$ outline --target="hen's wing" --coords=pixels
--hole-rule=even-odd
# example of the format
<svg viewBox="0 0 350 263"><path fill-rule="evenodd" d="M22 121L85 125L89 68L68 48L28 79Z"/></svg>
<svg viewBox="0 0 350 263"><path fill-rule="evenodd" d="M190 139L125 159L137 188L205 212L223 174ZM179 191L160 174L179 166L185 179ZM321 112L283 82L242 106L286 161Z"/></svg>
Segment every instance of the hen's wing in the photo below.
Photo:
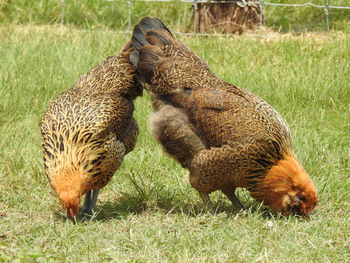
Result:
<svg viewBox="0 0 350 263"><path fill-rule="evenodd" d="M210 89L202 88L204 89L193 90L187 99L186 107L183 107L190 122L194 127L198 134L208 146L215 147L219 147L225 145L231 145L237 142L246 143L262 143L274 140L279 144L291 144L291 139L288 127L281 116L267 103L248 92L238 94L234 88L232 92L230 89L222 90Z"/></svg>

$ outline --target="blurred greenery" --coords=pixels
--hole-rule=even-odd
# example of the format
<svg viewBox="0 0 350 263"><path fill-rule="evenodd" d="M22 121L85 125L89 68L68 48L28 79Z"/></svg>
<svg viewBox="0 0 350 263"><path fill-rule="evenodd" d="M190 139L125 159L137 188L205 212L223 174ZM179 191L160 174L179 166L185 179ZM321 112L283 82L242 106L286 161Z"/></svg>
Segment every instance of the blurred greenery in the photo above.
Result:
<svg viewBox="0 0 350 263"><path fill-rule="evenodd" d="M103 0L98 1L92 0L83 0L79 1L67 0L43 0L39 1L33 0L0 0L0 22L12 23L19 24L30 23L38 25L47 24L53 24L62 22L66 25L70 25L89 30L100 29L127 29L129 20L128 1L124 0L109 1ZM306 31L323 31L327 29L325 11L322 9L308 6L304 7L285 7L264 5L265 24L275 30L284 32L289 31L303 32ZM131 5L131 25L135 24L139 19L145 16L151 16L158 17L173 28L183 31L192 31L192 15L193 9L191 3L185 3L178 0L169 2L152 2L130 1ZM350 9L329 9L329 15L330 29L350 31ZM311 3L322 5L326 3L330 5L343 6L350 6L349 0L312 0ZM305 0L271 0L268 2L277 3L288 3L297 4L309 2Z"/></svg>

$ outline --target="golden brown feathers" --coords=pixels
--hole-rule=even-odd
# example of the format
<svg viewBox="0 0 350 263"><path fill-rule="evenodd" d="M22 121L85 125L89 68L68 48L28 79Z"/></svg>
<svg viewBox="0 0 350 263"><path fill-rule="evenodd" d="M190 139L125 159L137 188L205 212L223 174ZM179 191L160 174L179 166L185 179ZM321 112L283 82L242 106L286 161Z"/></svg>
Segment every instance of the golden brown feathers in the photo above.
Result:
<svg viewBox="0 0 350 263"><path fill-rule="evenodd" d="M190 171L190 183L200 193L204 203L209 204L208 194L216 190L222 190L238 208L242 207L234 193L236 187L243 187L249 190L254 197L270 206L273 210L286 214L294 212L304 215L312 210L317 201L317 192L311 180L294 156L289 128L281 116L265 101L248 91L225 82L212 73L207 64L173 36L160 20L145 17L135 28L133 35L132 42L136 50L132 55L132 61L145 82L145 87L152 97L155 111L151 120L153 133L168 153Z"/></svg>
<svg viewBox="0 0 350 263"><path fill-rule="evenodd" d="M52 186L66 210L68 215L75 216L78 210L81 195L93 190L97 190L106 185L123 160L124 156L134 148L138 133L138 126L132 115L134 110L133 99L143 92L135 78L135 69L131 63L129 57L132 50L129 42L118 55L110 57L87 73L81 76L72 88L63 93L51 103L41 121L42 146L46 173Z"/></svg>
<svg viewBox="0 0 350 263"><path fill-rule="evenodd" d="M64 167L55 175L53 173L52 176L51 184L54 190L57 194L59 198L60 202L62 206L67 212L68 216L73 217L78 213L80 201L81 199L81 195L86 192L84 185L82 181L85 176L82 172Z"/></svg>

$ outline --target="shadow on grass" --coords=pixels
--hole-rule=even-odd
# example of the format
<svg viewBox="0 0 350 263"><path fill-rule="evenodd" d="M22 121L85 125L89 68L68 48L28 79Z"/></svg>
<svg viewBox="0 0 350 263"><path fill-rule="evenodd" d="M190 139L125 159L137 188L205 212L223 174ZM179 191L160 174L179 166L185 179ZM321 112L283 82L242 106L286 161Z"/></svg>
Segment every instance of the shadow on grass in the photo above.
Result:
<svg viewBox="0 0 350 263"><path fill-rule="evenodd" d="M97 207L98 212L96 216L95 215L95 220L100 220L121 219L126 218L130 215L136 215L141 214L147 212L158 212L160 211L166 214L184 214L190 216L195 216L202 213L207 213L204 209L198 205L189 204L185 204L182 200L178 200L174 198L166 196L159 196L155 198L150 199L141 197L136 194L134 195L125 194L123 197L115 201L104 202Z"/></svg>
<svg viewBox="0 0 350 263"><path fill-rule="evenodd" d="M190 217L195 217L209 213L204 207L203 203L199 200L195 201L184 202L184 200L179 200L176 198L160 196L155 199L150 199L152 200L142 198L136 194L132 195L125 194L124 196L114 201L108 201L98 205L96 209L97 213L89 220L102 221L106 221L116 219L124 219L131 215L139 215L146 212L150 213L155 212L161 212L165 214L181 214ZM224 213L229 217L233 218L239 214L240 217L258 216L267 219L275 218L276 219L280 218L280 216L273 215L268 209L256 203L250 203L246 210L240 212L233 207L227 200L220 200L214 203L215 213L213 216Z"/></svg>
<svg viewBox="0 0 350 263"><path fill-rule="evenodd" d="M211 214L204 207L204 206L201 202L183 203L184 202L178 203L176 199L169 200L168 198L162 198L155 200L146 200L137 196L127 195L115 201L109 201L98 204L96 208L96 213L91 217L79 217L75 220L71 219L72 223L82 223L92 221L106 221L118 219L124 219L132 215L139 215L146 212L162 212L165 214L181 214L190 217L195 217L206 214ZM237 216L241 218L252 217L259 217L268 220L284 220L287 218L280 215L272 214L269 209L256 202L247 202L246 210L242 211L237 210L228 202L220 200L214 204L215 212L212 216L223 214L233 219ZM55 215L57 219L64 221L68 220L64 213L57 211L56 210Z"/></svg>
<svg viewBox="0 0 350 263"><path fill-rule="evenodd" d="M134 194L123 193L121 197L112 201L106 201L98 203L96 209L96 213L91 217L78 217L76 221L72 220L72 223L92 221L105 221L117 219L124 219L131 215L139 215L146 212L150 213L155 212L161 212L165 214L181 214L190 217L195 217L206 214L210 214L210 212L206 210L203 203L199 200L182 199L178 196L163 192L156 195L147 196L143 196L136 192L132 193ZM246 208L244 211L238 211L223 195L219 195L216 201L213 202L215 213L211 216L215 216L223 213L228 217L234 218L239 215L239 217L259 217L268 220L272 219L277 220L286 219L286 217L274 214L266 207L250 198L243 198L243 202ZM67 218L63 212L57 210L55 213L55 217L66 222Z"/></svg>
<svg viewBox="0 0 350 263"><path fill-rule="evenodd" d="M146 212L150 213L163 211L162 212L167 215L176 214L180 214L189 217L198 217L204 215L214 216L212 217L223 215L228 218L236 219L238 217L242 219L251 217L256 218L260 218L267 221L271 220L276 221L285 221L294 218L303 221L309 221L311 218L302 218L301 216L295 215L284 216L279 214L273 214L268 208L262 207L258 204L256 204L243 211L238 211L229 204L219 202L215 206L215 213L213 214L204 209L202 205L185 205L184 207L178 206L170 207L170 205L163 206L152 203L151 207L145 201L132 202L131 204L129 199L124 199L120 202L105 202L104 204L97 207L96 212L92 217L88 216L80 216L75 219L69 219L64 214L57 211L55 213L56 218L62 221L70 221L74 224L89 224L89 221L102 222L119 219L125 219L133 215L139 215Z"/></svg>

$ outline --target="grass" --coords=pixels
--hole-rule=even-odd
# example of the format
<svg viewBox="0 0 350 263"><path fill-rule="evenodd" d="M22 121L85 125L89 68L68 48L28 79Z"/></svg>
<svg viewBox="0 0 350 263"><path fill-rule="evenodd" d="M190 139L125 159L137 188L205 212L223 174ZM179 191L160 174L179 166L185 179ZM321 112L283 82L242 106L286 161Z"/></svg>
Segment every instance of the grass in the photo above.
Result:
<svg viewBox="0 0 350 263"><path fill-rule="evenodd" d="M189 185L186 171L164 154L147 130L147 117L151 110L147 94L137 99L135 115L142 129L136 149L128 155L112 180L101 192L98 202L98 213L93 220L74 224L64 216L44 174L40 146L39 121L48 104L59 94L70 87L79 76L108 56L115 54L128 37L108 31L102 32L78 32L69 27L2 25L0 32L0 129L0 262L348 262L350 257L350 178L349 174L350 150L349 146L350 94L349 83L350 39L347 33L313 34L297 36L275 34L268 38L255 38L248 35L238 38L180 38L210 64L213 71L229 82L248 89L265 99L283 115L290 125L294 139L294 148L303 164L314 180L319 192L320 202L308 221L292 217L286 218L270 215L243 190L239 195L249 210L238 215L227 200L219 193L212 194L218 210L216 215L207 214L198 195Z"/></svg>
<svg viewBox="0 0 350 263"><path fill-rule="evenodd" d="M323 8L319 8L308 6L300 7L265 6L265 13L266 25L277 31L288 32L292 31L295 32L320 31L327 31L327 23L325 10ZM350 10L346 9L338 9L332 8L328 10L329 16L329 23L330 29L337 30L344 30L349 31L350 27L349 14L350 16ZM349 6L349 1L345 0L314 0L310 1L302 0L270 0L265 2L278 3L298 4L311 3L318 5L323 5L327 4L335 6Z"/></svg>
<svg viewBox="0 0 350 263"><path fill-rule="evenodd" d="M29 23L40 25L61 23L63 21L65 25L75 26L82 29L97 30L123 28L127 28L128 22L128 1L124 0L119 0L112 2L105 1L87 0L80 1L66 0L63 7L64 13L62 18L62 1L58 0L0 0L0 21L10 23L24 24ZM323 9L308 6L304 7L280 7L265 5L264 7L265 25L277 31L288 32L323 31L327 30L326 17ZM193 9L191 3L184 3L179 1L163 2L149 2L131 1L131 24L135 23L145 16L155 16L160 18L173 28L186 32L194 31L192 24L192 17ZM330 30L343 30L349 32L350 28L349 14L350 10L342 9L329 9L329 16ZM349 0L311 0L313 4L323 5L328 2L329 5L342 6L349 6ZM271 0L267 2L297 4L309 2L305 0Z"/></svg>

